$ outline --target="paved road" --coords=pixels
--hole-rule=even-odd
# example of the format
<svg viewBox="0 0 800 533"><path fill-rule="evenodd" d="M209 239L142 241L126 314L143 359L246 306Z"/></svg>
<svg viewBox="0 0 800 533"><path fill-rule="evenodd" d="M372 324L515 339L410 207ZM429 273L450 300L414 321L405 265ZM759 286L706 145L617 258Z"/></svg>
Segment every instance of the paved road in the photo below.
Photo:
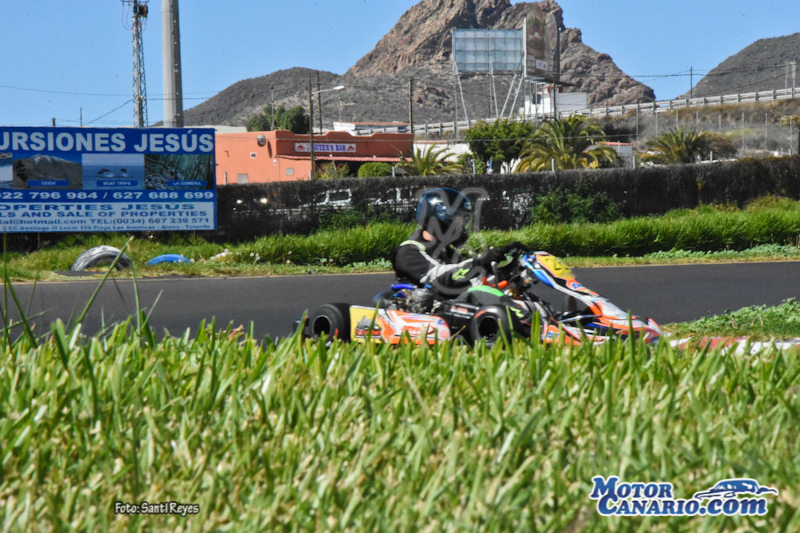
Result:
<svg viewBox="0 0 800 533"><path fill-rule="evenodd" d="M282 336L288 333L294 320L305 310L326 302L342 301L369 305L376 293L387 288L394 278L389 274L318 276L194 279L176 278L139 280L140 303L152 313L151 322L158 333L182 334L188 327L194 332L202 320L215 319L218 326L248 324L252 322L257 336ZM595 268L575 268L575 274L582 283L610 299L620 307L642 316L648 316L663 324L694 319L751 305L774 305L789 297L800 299L800 262L769 263ZM66 282L14 285L26 313L36 324L37 331L46 331L54 318L68 319L78 314L97 285L97 281L71 281ZM94 334L105 324L122 319L135 311L135 301L132 281L109 282L103 289L84 323L87 333ZM15 316L16 310L9 297L9 307Z"/></svg>

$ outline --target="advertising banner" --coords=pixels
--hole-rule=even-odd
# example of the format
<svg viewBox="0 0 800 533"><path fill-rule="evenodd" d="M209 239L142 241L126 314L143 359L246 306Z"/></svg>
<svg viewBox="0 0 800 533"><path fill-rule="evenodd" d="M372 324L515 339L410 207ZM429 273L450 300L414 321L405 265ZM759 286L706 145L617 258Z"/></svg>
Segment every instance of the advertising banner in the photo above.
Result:
<svg viewBox="0 0 800 533"><path fill-rule="evenodd" d="M353 143L320 143L314 142L314 152L348 153L356 153L356 145ZM306 153L310 152L310 143L304 142L294 143L294 151L300 153L304 152Z"/></svg>
<svg viewBox="0 0 800 533"><path fill-rule="evenodd" d="M215 230L217 223L214 142L214 129L110 128L0 127L0 232L93 232L116 231Z"/></svg>
<svg viewBox="0 0 800 533"><path fill-rule="evenodd" d="M456 72L509 72L522 73L524 60L524 35L522 30L454 29L452 33L452 41L454 68Z"/></svg>
<svg viewBox="0 0 800 533"><path fill-rule="evenodd" d="M524 22L525 46L525 68L526 76L548 76L553 68L553 49L552 20L549 25L546 15L538 4L534 4L530 9Z"/></svg>

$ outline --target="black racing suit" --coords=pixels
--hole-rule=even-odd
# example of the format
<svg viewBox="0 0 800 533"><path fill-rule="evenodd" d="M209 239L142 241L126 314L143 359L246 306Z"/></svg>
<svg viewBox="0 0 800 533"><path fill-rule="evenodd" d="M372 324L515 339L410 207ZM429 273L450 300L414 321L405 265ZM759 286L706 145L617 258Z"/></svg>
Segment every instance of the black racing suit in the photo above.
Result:
<svg viewBox="0 0 800 533"><path fill-rule="evenodd" d="M430 286L439 296L480 306L498 305L507 308L514 314L514 324L526 323L529 327L531 314L529 310L501 292L497 289L484 286L481 283L486 271L481 267L479 259L472 258L463 260L457 250L451 246L443 246L440 242L424 240L421 228L395 249L392 258L392 263L399 282L413 284L419 287Z"/></svg>
<svg viewBox="0 0 800 533"><path fill-rule="evenodd" d="M409 239L400 244L393 252L392 263L399 282L413 284L421 287L429 285L438 292L452 297L459 294L471 286L477 283L483 273L482 269L476 267L473 259L462 259L459 253L454 247L443 245L437 241L430 241L423 239L421 228L411 235Z"/></svg>

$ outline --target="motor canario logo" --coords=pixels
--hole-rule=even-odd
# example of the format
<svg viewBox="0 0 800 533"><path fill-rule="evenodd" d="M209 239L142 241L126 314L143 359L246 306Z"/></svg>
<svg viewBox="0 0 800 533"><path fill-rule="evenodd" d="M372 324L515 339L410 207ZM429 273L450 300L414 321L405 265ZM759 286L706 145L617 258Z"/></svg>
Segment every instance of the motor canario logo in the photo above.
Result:
<svg viewBox="0 0 800 533"><path fill-rule="evenodd" d="M684 499L675 498L672 483L664 482L621 482L617 476L611 476L607 479L601 476L595 476L589 497L597 502L597 512L604 516L730 516L737 515L746 516L766 514L768 502L764 495L778 496L778 489L759 485L755 480L747 478L723 479L707 490L695 492L691 498Z"/></svg>

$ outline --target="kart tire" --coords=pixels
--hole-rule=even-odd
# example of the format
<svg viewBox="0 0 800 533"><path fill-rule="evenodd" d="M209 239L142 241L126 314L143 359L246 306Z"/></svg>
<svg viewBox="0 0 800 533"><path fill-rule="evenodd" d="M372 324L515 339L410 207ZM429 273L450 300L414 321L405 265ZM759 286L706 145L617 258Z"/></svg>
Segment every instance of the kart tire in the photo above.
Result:
<svg viewBox="0 0 800 533"><path fill-rule="evenodd" d="M83 271L87 269L102 265L110 265L120 253L120 250L114 247L105 245L101 245L89 249L80 254L70 268L71 271ZM115 266L117 270L122 270L131 266L131 260L124 252L119 258Z"/></svg>
<svg viewBox="0 0 800 533"><path fill-rule="evenodd" d="M513 328L509 321L508 310L502 306L491 305L480 309L472 318L469 326L470 338L474 344L483 339L487 346L493 346L503 337L510 339Z"/></svg>
<svg viewBox="0 0 800 533"><path fill-rule="evenodd" d="M320 337L324 334L329 339L337 338L344 341L350 341L350 335L349 304L339 303L323 304L311 313L308 317L306 325L306 336L316 339Z"/></svg>

